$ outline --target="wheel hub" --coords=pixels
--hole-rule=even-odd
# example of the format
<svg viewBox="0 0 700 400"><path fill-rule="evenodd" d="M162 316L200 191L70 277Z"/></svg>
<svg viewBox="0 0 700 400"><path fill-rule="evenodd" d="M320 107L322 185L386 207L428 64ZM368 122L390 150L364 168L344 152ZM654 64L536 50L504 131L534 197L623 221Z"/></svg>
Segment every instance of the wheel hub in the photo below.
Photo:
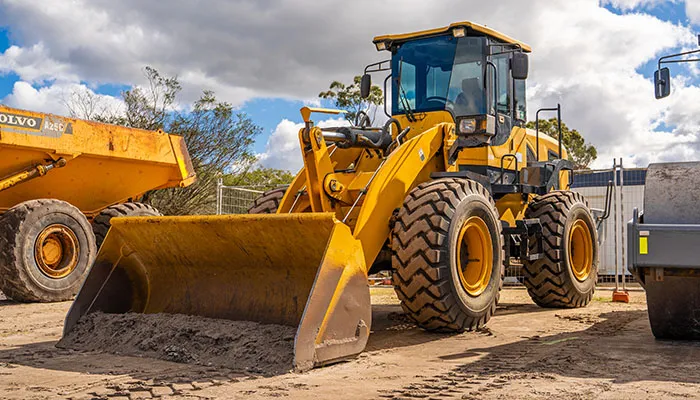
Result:
<svg viewBox="0 0 700 400"><path fill-rule="evenodd" d="M569 260L573 273L576 279L581 282L585 281L590 275L593 263L593 251L592 240L589 227L583 220L579 219L572 225L569 236L568 245Z"/></svg>
<svg viewBox="0 0 700 400"><path fill-rule="evenodd" d="M464 224L461 228L457 244L457 256L458 268L461 284L469 295L476 297L485 291L489 283L492 270L493 258L493 248L491 238L488 227L483 219L477 216L471 216Z"/></svg>
<svg viewBox="0 0 700 400"><path fill-rule="evenodd" d="M50 278L57 279L63 278L70 274L76 267L78 263L79 245L78 239L73 231L67 227L60 224L54 224L45 228L39 235L35 243L35 259L42 273Z"/></svg>

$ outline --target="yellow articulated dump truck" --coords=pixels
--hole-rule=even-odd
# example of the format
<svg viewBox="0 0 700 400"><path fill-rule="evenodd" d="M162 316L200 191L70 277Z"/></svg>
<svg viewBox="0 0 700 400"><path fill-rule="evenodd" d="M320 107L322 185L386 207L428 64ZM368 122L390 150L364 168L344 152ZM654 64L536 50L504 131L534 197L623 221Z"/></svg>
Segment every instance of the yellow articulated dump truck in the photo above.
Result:
<svg viewBox="0 0 700 400"><path fill-rule="evenodd" d="M458 332L484 327L496 310L506 264L517 261L523 264L527 289L536 303L545 307L583 307L591 300L597 275L598 245L595 221L584 197L569 190L572 165L559 141L526 129L525 84L530 46L476 23L461 22L422 32L375 37L374 44L389 59L366 67L361 86L365 97L371 86L370 73L386 73L387 122L380 127L371 127L366 113L359 116L355 126L320 128L312 122L312 113L339 113L335 110L303 108L301 112L305 125L298 134L304 166L288 189L269 192L256 202L255 215L228 216L125 218L117 219L66 319L64 335L69 333L83 315L98 311L109 313L174 313L295 326L294 358L296 369L303 370L352 357L364 350L370 332L371 312L368 273L393 270L395 289L406 313L424 330Z"/></svg>
<svg viewBox="0 0 700 400"><path fill-rule="evenodd" d="M161 215L151 206L135 202L145 192L154 189L189 185L196 178L182 137L159 132L147 131L21 110L0 106L0 290L12 300L28 302L45 302L69 300L76 294L110 226L111 218L117 216Z"/></svg>

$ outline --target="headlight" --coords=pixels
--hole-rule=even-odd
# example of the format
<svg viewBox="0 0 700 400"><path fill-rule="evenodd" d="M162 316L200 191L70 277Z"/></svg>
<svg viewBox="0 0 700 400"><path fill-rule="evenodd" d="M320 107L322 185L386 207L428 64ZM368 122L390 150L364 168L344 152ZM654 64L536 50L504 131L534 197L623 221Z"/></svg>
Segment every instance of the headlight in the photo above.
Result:
<svg viewBox="0 0 700 400"><path fill-rule="evenodd" d="M493 136L495 133L495 117L491 115L480 115L476 116L462 117L457 119L457 134L467 136L482 134Z"/></svg>
<svg viewBox="0 0 700 400"><path fill-rule="evenodd" d="M470 134L475 132L476 130L476 119L472 118L464 118L466 119L461 119L459 125L459 129L460 133L465 134Z"/></svg>
<svg viewBox="0 0 700 400"><path fill-rule="evenodd" d="M455 27L454 29L453 27L452 33L455 38L461 38L466 36L466 28L464 27Z"/></svg>

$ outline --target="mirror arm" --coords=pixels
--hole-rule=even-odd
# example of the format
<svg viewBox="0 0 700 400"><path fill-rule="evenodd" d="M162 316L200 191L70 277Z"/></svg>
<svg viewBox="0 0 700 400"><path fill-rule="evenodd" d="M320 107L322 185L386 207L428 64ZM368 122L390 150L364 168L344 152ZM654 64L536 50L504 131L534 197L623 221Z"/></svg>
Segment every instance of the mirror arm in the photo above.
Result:
<svg viewBox="0 0 700 400"><path fill-rule="evenodd" d="M677 59L680 57L700 53L700 49L694 50L664 56L659 58L657 62L657 70L655 73L654 85L657 99L668 96L662 93L662 88L667 88L670 83L670 79L662 79L662 64L682 63L691 62L699 62L700 59ZM663 69L668 70L668 67ZM700 42L700 35L699 40Z"/></svg>
<svg viewBox="0 0 700 400"><path fill-rule="evenodd" d="M700 61L700 59L688 59L670 60L670 59L687 55L700 53L700 49L696 50L693 50L665 56L659 58L657 64L657 71L661 70L661 64L675 63L696 62Z"/></svg>
<svg viewBox="0 0 700 400"><path fill-rule="evenodd" d="M368 74L370 73L377 72L386 71L391 69L391 59L387 59L389 60L384 60L367 65L364 69L364 74ZM388 63L388 66L384 66L385 63ZM374 68L371 67L376 67Z"/></svg>
<svg viewBox="0 0 700 400"><path fill-rule="evenodd" d="M364 69L363 76L370 76L371 73L391 70L391 59L387 59L389 60L384 60L367 65ZM385 82L384 89L385 103L386 105L386 80ZM371 92L371 81L370 79L369 90L368 97ZM385 109L385 114L388 115L386 111L386 106Z"/></svg>
<svg viewBox="0 0 700 400"><path fill-rule="evenodd" d="M501 43L492 43L487 45L489 48L489 52L491 56L513 53L518 52L523 52L522 46L520 44L516 43L509 44ZM501 52L495 53L491 53L490 50L491 47L512 47L512 48L504 50L499 51Z"/></svg>
<svg viewBox="0 0 700 400"><path fill-rule="evenodd" d="M700 53L700 49L696 50L695 50L664 56L658 59L658 69L662 68L661 67L661 64L670 63L677 63L688 62L697 61L695 60L668 60L668 59L687 55Z"/></svg>

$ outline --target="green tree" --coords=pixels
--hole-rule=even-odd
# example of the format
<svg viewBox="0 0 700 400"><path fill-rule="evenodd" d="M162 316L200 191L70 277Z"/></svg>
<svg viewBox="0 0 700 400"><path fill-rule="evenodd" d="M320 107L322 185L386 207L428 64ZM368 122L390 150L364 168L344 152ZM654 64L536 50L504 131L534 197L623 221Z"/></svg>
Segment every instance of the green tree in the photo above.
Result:
<svg viewBox="0 0 700 400"><path fill-rule="evenodd" d="M581 134L575 129L571 129L562 121L562 143L567 151L569 160L573 163L576 169L587 169L590 164L597 158L597 150L592 144L586 144L585 140ZM558 127L556 118L552 118L548 120L540 120L539 125L540 132L548 135L558 140ZM535 129L535 121L529 121L526 126L531 129Z"/></svg>
<svg viewBox="0 0 700 400"><path fill-rule="evenodd" d="M233 165L251 165L254 161L252 146L255 138L262 130L245 113L235 112L231 104L217 100L213 92L205 90L199 99L189 109L181 110L177 105L177 96L182 89L177 78L163 76L155 69L148 67L144 71L149 84L144 87L135 87L121 93L126 109L120 113L107 113L93 116L94 120L137 128L151 130L161 129L169 133L183 136L187 145L197 177L196 183L186 188L172 188L148 192L142 200L152 205L167 215L178 215L212 213L215 208L217 179L220 174L232 170ZM73 109L83 109L86 107L76 107Z"/></svg>
<svg viewBox="0 0 700 400"><path fill-rule="evenodd" d="M263 168L258 166L234 173L227 174L223 176L223 184L227 186L241 186L252 187L261 190L268 190L291 183L295 176L289 171L270 168Z"/></svg>
<svg viewBox="0 0 700 400"><path fill-rule="evenodd" d="M368 114L373 122L375 117L378 106L382 105L384 100L382 89L378 86L374 85L371 86L369 98L365 99L361 98L360 88L361 76L355 76L352 84L348 85L338 81L333 81L330 85L329 90L318 94L321 99L333 99L336 107L347 111L345 117L350 123L354 123L359 112L369 110Z"/></svg>

